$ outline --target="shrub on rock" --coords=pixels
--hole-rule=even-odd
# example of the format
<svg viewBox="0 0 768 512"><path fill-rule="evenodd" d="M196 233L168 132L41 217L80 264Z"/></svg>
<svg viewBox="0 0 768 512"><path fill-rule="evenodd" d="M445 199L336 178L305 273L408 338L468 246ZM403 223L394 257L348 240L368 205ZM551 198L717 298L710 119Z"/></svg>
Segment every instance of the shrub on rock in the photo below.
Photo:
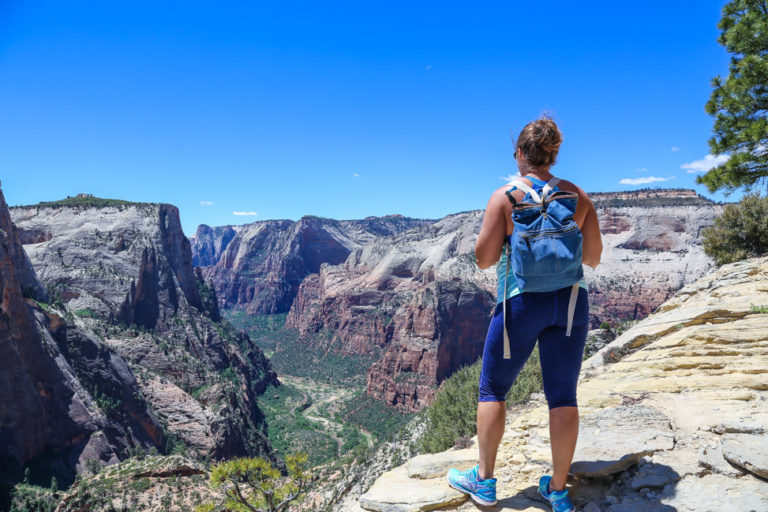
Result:
<svg viewBox="0 0 768 512"><path fill-rule="evenodd" d="M714 225L703 230L703 244L706 254L713 258L718 265L729 263L768 253L768 197L762 197L758 194L748 194L738 203L726 205L723 213L715 219Z"/></svg>

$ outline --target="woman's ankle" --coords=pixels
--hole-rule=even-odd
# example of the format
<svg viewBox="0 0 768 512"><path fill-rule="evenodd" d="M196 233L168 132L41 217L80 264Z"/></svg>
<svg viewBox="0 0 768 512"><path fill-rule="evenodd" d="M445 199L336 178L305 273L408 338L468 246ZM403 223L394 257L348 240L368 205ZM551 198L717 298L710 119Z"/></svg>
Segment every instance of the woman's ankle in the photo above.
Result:
<svg viewBox="0 0 768 512"><path fill-rule="evenodd" d="M492 472L488 473L483 473L479 468L478 471L478 480L481 481L493 478L493 474Z"/></svg>
<svg viewBox="0 0 768 512"><path fill-rule="evenodd" d="M550 482L548 484L548 493L561 491L565 489L566 487L565 482L562 486L558 486L554 485L554 480L550 478Z"/></svg>

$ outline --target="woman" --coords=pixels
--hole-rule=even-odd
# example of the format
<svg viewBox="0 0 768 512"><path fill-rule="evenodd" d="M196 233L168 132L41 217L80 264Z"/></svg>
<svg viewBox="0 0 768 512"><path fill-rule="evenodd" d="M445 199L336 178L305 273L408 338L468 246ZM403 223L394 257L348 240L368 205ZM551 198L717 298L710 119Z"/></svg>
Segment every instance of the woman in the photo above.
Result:
<svg viewBox="0 0 768 512"><path fill-rule="evenodd" d="M539 482L539 492L551 505L555 512L567 512L575 510L566 490L566 479L575 448L578 432L578 411L576 399L576 388L588 327L588 304L586 284L583 278L580 282L570 336L566 333L568 303L571 295L571 287L549 292L522 292L518 289L512 269L507 273L505 240L513 233L512 199L521 203L525 193L519 189L508 192L512 188L508 185L495 190L487 206L475 250L478 267L485 269L498 262L497 271L499 278L497 305L490 324L484 350L477 418L479 449L479 465L462 473L452 468L447 476L451 486L468 494L480 505L496 504L496 480L493 476L497 451L504 432L506 406L505 397L538 341L544 388L549 408L550 434L553 465L553 476L543 475ZM554 121L548 118L541 118L525 126L518 137L515 154L522 181L540 193L547 182L553 178L550 168L554 163L563 137ZM573 217L583 236L582 263L594 267L599 264L602 246L597 216L593 203L584 191L573 183L561 179L555 189L578 194L577 204ZM504 301L506 301L506 327L508 331L511 357L503 358Z"/></svg>

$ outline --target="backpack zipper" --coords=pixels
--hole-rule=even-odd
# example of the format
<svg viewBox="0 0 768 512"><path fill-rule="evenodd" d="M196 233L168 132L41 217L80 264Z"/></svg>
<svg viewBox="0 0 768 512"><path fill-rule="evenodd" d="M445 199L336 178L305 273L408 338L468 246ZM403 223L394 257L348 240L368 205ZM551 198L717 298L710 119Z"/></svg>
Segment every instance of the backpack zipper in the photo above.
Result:
<svg viewBox="0 0 768 512"><path fill-rule="evenodd" d="M578 227L575 223L570 226L562 229L557 230L553 230L531 234L523 233L522 232L519 236L524 239L527 244L529 240L533 240L539 238L549 237L557 235L565 234L578 229Z"/></svg>

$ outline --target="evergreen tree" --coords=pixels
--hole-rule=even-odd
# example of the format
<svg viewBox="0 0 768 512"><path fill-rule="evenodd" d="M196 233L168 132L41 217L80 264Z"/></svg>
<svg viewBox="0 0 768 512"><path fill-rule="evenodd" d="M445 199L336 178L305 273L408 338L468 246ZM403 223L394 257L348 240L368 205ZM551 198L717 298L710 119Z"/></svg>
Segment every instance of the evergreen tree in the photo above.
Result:
<svg viewBox="0 0 768 512"><path fill-rule="evenodd" d="M196 512L240 511L245 512L285 512L293 501L299 498L306 490L311 480L311 475L305 471L305 467L308 457L303 453L286 456L285 463L288 475L282 476L280 471L272 466L270 462L262 458L240 458L218 463L211 469L210 486L224 492L224 499L219 503L210 503L198 505Z"/></svg>
<svg viewBox="0 0 768 512"><path fill-rule="evenodd" d="M768 0L732 0L724 6L718 28L722 31L717 41L724 46L731 55L728 77L724 80L719 76L712 79L713 90L706 107L707 113L714 116L713 137L708 141L713 154L729 154L730 158L704 175L697 177L697 182L706 185L711 192L722 188L729 192L741 187L751 188L756 185L764 184L768 175Z"/></svg>

